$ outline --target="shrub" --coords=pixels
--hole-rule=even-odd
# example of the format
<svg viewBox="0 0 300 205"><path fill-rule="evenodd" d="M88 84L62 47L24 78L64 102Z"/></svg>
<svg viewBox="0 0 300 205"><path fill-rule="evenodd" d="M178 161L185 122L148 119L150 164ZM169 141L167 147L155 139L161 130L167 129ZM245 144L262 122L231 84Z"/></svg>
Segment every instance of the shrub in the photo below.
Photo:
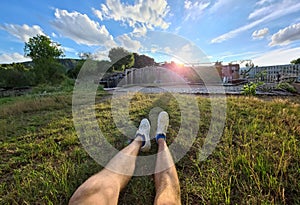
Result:
<svg viewBox="0 0 300 205"><path fill-rule="evenodd" d="M41 94L50 93L57 92L59 91L59 87L47 84L39 84L39 85L35 87L32 89L32 93L37 94Z"/></svg>
<svg viewBox="0 0 300 205"><path fill-rule="evenodd" d="M251 82L243 86L242 93L242 94L247 95L256 95L256 89L258 85L258 84Z"/></svg>
<svg viewBox="0 0 300 205"><path fill-rule="evenodd" d="M277 86L277 88L282 89L284 90L292 93L296 93L297 91L295 87L290 84L286 82L281 82L283 83L279 83Z"/></svg>
<svg viewBox="0 0 300 205"><path fill-rule="evenodd" d="M75 81L74 79L71 79L67 77L66 76L64 80L61 84L61 90L67 92L72 92L74 87Z"/></svg>
<svg viewBox="0 0 300 205"><path fill-rule="evenodd" d="M34 84L34 74L31 70L20 64L12 64L6 67L0 67L0 86L3 87L16 87L29 86Z"/></svg>

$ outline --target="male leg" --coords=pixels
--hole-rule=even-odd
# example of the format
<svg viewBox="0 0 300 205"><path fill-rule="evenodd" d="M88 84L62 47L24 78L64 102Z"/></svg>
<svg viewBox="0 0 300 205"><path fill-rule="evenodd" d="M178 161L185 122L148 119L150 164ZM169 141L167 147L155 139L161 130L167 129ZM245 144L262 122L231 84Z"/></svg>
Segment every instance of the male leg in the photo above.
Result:
<svg viewBox="0 0 300 205"><path fill-rule="evenodd" d="M111 205L116 205L118 201L120 191L125 187L131 178L135 168L136 157L140 149L143 151L148 151L151 145L149 135L150 129L150 125L148 119L143 119L140 124L139 128L136 134L136 138L132 142L132 143L119 152L116 156L113 157L103 170L88 179L78 188L70 199L69 204L88 204Z"/></svg>
<svg viewBox="0 0 300 205"><path fill-rule="evenodd" d="M181 204L180 193L180 188L179 181L175 165L172 158L171 154L167 146L166 141L166 135L167 129L169 122L169 118L168 113L163 111L159 115L158 119L157 132L156 138L158 145L158 151L156 164L155 171L155 183L156 191L155 204L172 204L177 205Z"/></svg>

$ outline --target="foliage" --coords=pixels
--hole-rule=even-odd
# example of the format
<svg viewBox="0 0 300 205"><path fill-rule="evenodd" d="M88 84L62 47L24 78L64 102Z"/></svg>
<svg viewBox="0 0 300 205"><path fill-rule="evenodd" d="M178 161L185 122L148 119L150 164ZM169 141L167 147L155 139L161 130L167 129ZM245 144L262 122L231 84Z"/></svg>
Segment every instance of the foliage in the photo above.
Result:
<svg viewBox="0 0 300 205"><path fill-rule="evenodd" d="M31 69L27 68L23 65L19 63L14 63L10 65L5 67L0 66L0 87L16 87L29 86L34 84L34 74Z"/></svg>
<svg viewBox="0 0 300 205"><path fill-rule="evenodd" d="M300 58L294 60L293 61L292 59L291 64L300 64Z"/></svg>
<svg viewBox="0 0 300 205"><path fill-rule="evenodd" d="M133 53L134 57L134 63L133 67L136 68L141 68L149 66L153 66L155 64L155 60L152 58L148 56L144 55L140 55L137 53Z"/></svg>
<svg viewBox="0 0 300 205"><path fill-rule="evenodd" d="M80 58L84 60L91 59L93 58L93 56L91 52L80 52L78 55Z"/></svg>
<svg viewBox="0 0 300 205"><path fill-rule="evenodd" d="M61 45L55 42L52 42L50 38L46 36L42 35L37 35L37 36L30 38L28 42L26 43L25 44L24 52L26 57L30 57L33 61L33 62L37 62L42 59L52 59L57 58L63 55L63 51L58 47Z"/></svg>
<svg viewBox="0 0 300 205"><path fill-rule="evenodd" d="M182 204L300 204L300 186L299 182L300 174L300 143L299 139L300 133L300 101L298 97L284 98L261 98L240 96L227 98L227 112L226 125L221 139L213 153L204 161L197 160L211 123L211 109L212 100L218 102L218 98L197 97L201 118L199 125L199 133L189 151L183 159L176 163L181 189ZM1 105L0 114L0 153L2 157L2 162L0 166L1 181L0 192L0 204L67 204L68 200L77 187L90 176L102 169L87 153L82 146L75 132L72 117L72 102L71 95L55 95L43 97L20 97ZM137 127L140 120L147 117L152 108L158 106L166 110L170 116L170 123L167 142L170 146L179 131L181 120L180 109L176 100L172 95L162 94L137 94L131 97L129 116ZM155 193L153 176L132 177L129 184L122 191L119 198L119 204L153 204ZM125 146L127 139L114 124L110 100L102 99L95 107L95 113L99 122L100 129L115 148L120 150ZM153 141L150 155L157 151L157 144ZM189 96L186 96L186 102L189 102Z"/></svg>
<svg viewBox="0 0 300 205"><path fill-rule="evenodd" d="M76 64L75 68L71 69L70 68L67 72L67 75L69 78L76 79L82 67L85 62L85 60L81 60Z"/></svg>
<svg viewBox="0 0 300 205"><path fill-rule="evenodd" d="M32 88L32 92L33 94L48 95L46 94L54 93L59 91L59 88L56 84L55 86L47 84L40 84Z"/></svg>
<svg viewBox="0 0 300 205"><path fill-rule="evenodd" d="M40 62L34 64L34 70L36 78L35 79L37 84L43 83L54 84L52 85L58 84L63 81L63 80L65 77L65 67L54 59L42 59L38 61Z"/></svg>
<svg viewBox="0 0 300 205"><path fill-rule="evenodd" d="M254 63L250 60L250 62L248 62L244 65L248 68L253 68L254 67Z"/></svg>
<svg viewBox="0 0 300 205"><path fill-rule="evenodd" d="M274 88L275 87L271 84L260 83L257 87L257 90L264 92L272 92Z"/></svg>
<svg viewBox="0 0 300 205"><path fill-rule="evenodd" d="M286 82L282 82L278 84L277 87L277 88L285 90L292 93L297 93L297 91L295 87L290 84Z"/></svg>
<svg viewBox="0 0 300 205"><path fill-rule="evenodd" d="M246 69L241 71L241 74L243 78L248 78L249 76L250 71L254 68L254 64L252 63L246 63ZM258 67L257 65L256 67Z"/></svg>
<svg viewBox="0 0 300 205"><path fill-rule="evenodd" d="M103 73L101 74L108 72L112 72L113 70L113 68L111 62L110 62L106 60L102 60L98 62L97 72L99 73Z"/></svg>
<svg viewBox="0 0 300 205"><path fill-rule="evenodd" d="M260 72L255 75L256 80L259 81L264 81L266 76L267 76L267 72L268 71L264 70Z"/></svg>
<svg viewBox="0 0 300 205"><path fill-rule="evenodd" d="M65 77L63 81L58 85L42 84L36 85L38 86L33 87L32 92L34 94L40 94L44 95L62 93L68 93L73 91L75 81L76 80Z"/></svg>
<svg viewBox="0 0 300 205"><path fill-rule="evenodd" d="M25 44L24 50L25 56L29 57L33 60L34 64L34 70L36 79L36 83L53 83L55 84L63 80L64 69L62 65L57 62L56 59L63 55L63 51L59 48L60 44L51 41L49 37L42 35L38 35L31 38Z"/></svg>
<svg viewBox="0 0 300 205"><path fill-rule="evenodd" d="M86 59L88 60L83 60L78 64L73 72L74 78L77 78L78 73L80 72L82 76L87 77L89 77L96 80L98 75L99 76L107 72L111 71L112 67L110 62L105 60L98 61L96 60Z"/></svg>
<svg viewBox="0 0 300 205"><path fill-rule="evenodd" d="M111 61L113 69L113 70L118 71L123 71L128 68L131 68L134 64L134 55L128 51L121 47L118 47L110 49L109 54L108 56Z"/></svg>
<svg viewBox="0 0 300 205"><path fill-rule="evenodd" d="M242 91L241 93L245 95L249 95L253 96L256 95L256 90L258 86L262 84L263 83L257 83L251 82L243 86Z"/></svg>

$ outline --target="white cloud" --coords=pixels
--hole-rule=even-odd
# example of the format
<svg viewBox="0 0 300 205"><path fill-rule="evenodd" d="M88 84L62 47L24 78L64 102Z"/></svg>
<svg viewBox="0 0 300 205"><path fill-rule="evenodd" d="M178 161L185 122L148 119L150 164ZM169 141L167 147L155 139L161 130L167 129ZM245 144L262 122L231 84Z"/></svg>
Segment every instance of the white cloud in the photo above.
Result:
<svg viewBox="0 0 300 205"><path fill-rule="evenodd" d="M271 3L275 0L260 0L255 4L258 5L263 5L267 3Z"/></svg>
<svg viewBox="0 0 300 205"><path fill-rule="evenodd" d="M187 9L191 9L192 7L192 2L188 0L185 0L184 3L184 8ZM199 2L194 2L197 3Z"/></svg>
<svg viewBox="0 0 300 205"><path fill-rule="evenodd" d="M172 49L169 47L165 47L164 49L164 53L165 52L168 54L172 53Z"/></svg>
<svg viewBox="0 0 300 205"><path fill-rule="evenodd" d="M248 17L248 19L253 19L263 17L273 12L274 10L281 9L283 9L279 7L285 4L287 4L291 3L288 1L293 1L295 0L279 0L283 2L274 3L273 4L274 0L261 0L256 3L256 5L257 9L250 13ZM295 3L297 2L293 2Z"/></svg>
<svg viewBox="0 0 300 205"><path fill-rule="evenodd" d="M0 57L0 63L2 64L7 63L11 63L16 62L14 63L20 62L31 61L31 59L29 58L24 57L22 54L18 53L4 53L6 54L1 54Z"/></svg>
<svg viewBox="0 0 300 205"><path fill-rule="evenodd" d="M99 60L106 60L110 61L109 57L108 59L108 54L109 50L105 50L105 51L102 50L98 50L92 54L92 59Z"/></svg>
<svg viewBox="0 0 300 205"><path fill-rule="evenodd" d="M173 56L182 62L187 63L208 63L209 61L209 59L206 54L201 51L197 46L191 43L187 43L178 49L170 48L172 49L170 53L169 54Z"/></svg>
<svg viewBox="0 0 300 205"><path fill-rule="evenodd" d="M300 48L299 46L298 48L284 49L279 49L269 52L266 53L258 57L253 59L253 63L256 65L261 66L263 66L280 65L289 64L291 60L299 58Z"/></svg>
<svg viewBox="0 0 300 205"><path fill-rule="evenodd" d="M269 29L268 28L264 28L264 29L254 31L252 35L252 38L255 39L262 39L269 33Z"/></svg>
<svg viewBox="0 0 300 205"><path fill-rule="evenodd" d="M210 2L206 2L196 1L193 3L189 0L185 0L184 3L184 7L186 11L186 16L185 20L191 19L194 20L198 18L202 15L204 11L210 4Z"/></svg>
<svg viewBox="0 0 300 205"><path fill-rule="evenodd" d="M57 36L57 34L53 32L52 31L52 35L51 33L52 37L56 38Z"/></svg>
<svg viewBox="0 0 300 205"><path fill-rule="evenodd" d="M274 8L271 13L259 19L241 27L233 30L229 32L215 38L211 40L211 43L220 43L224 41L232 38L243 32L253 28L258 25L262 23L268 22L282 17L295 12L299 12L300 8L300 4L298 1L294 0L284 0L281 2L276 4Z"/></svg>
<svg viewBox="0 0 300 205"><path fill-rule="evenodd" d="M160 49L161 48L157 45L152 45L150 49L151 53L155 53L159 51Z"/></svg>
<svg viewBox="0 0 300 205"><path fill-rule="evenodd" d="M273 12L273 11L276 6L272 5L270 6L257 9L251 13L249 14L248 19L253 19L261 17L268 15Z"/></svg>
<svg viewBox="0 0 300 205"><path fill-rule="evenodd" d="M277 33L272 36L272 40L269 45L271 46L280 45L287 45L293 41L300 40L300 23L299 23L287 27L278 31Z"/></svg>
<svg viewBox="0 0 300 205"><path fill-rule="evenodd" d="M169 12L170 9L166 0L142 0L136 1L136 3L132 5L124 4L119 1L121 0L106 0L106 4L101 4L101 11L93 11L102 17L108 19L112 19L116 21L120 21L127 24L134 29L138 28L136 27L141 28L145 27L152 30L156 27L159 28L166 29L170 26L165 20L165 18Z"/></svg>
<svg viewBox="0 0 300 205"><path fill-rule="evenodd" d="M178 26L178 28L177 26L174 32L176 35L182 28L182 26Z"/></svg>
<svg viewBox="0 0 300 205"><path fill-rule="evenodd" d="M137 52L142 46L140 42L136 40L131 39L129 36L130 35L125 34L120 36L119 35L116 39L120 44L120 46L130 51L131 52Z"/></svg>
<svg viewBox="0 0 300 205"><path fill-rule="evenodd" d="M60 34L73 40L77 43L86 45L91 46L100 46L111 47L115 46L115 41L114 43L113 38L108 31L104 25L99 25L99 23L92 20L85 14L80 13L75 11L74 12L70 12L63 10L56 9L55 14L56 19L51 23Z"/></svg>
<svg viewBox="0 0 300 205"><path fill-rule="evenodd" d="M63 51L73 53L77 53L77 52L74 48L66 47L62 47Z"/></svg>
<svg viewBox="0 0 300 205"><path fill-rule="evenodd" d="M236 59L245 59L243 60L249 59L249 56L256 56L260 54L260 53L253 51L248 51L246 52L240 53L242 52L236 53L228 52L220 54L221 55L216 55L218 56L217 60L225 61L229 61L230 63L230 61L234 62L235 60L240 61Z"/></svg>
<svg viewBox="0 0 300 205"><path fill-rule="evenodd" d="M211 40L211 43L220 43L227 40L232 38L239 34L240 33L250 29L254 27L260 23L264 21L260 20L258 21L256 21L249 24L241 27L237 29L233 30L218 37Z"/></svg>
<svg viewBox="0 0 300 205"><path fill-rule="evenodd" d="M147 28L143 25L138 25L140 26L136 26L133 31L133 32L135 36L140 36L138 37L143 36L147 33Z"/></svg>
<svg viewBox="0 0 300 205"><path fill-rule="evenodd" d="M92 8L92 10L95 16L96 15L102 22L103 20L103 16L102 12L94 8Z"/></svg>
<svg viewBox="0 0 300 205"><path fill-rule="evenodd" d="M6 31L14 36L20 40L24 42L28 42L30 38L31 38L37 35L45 35L43 31L38 25L33 25L31 28L29 25L25 24L21 26L22 25L10 24L6 24L4 25L0 25L0 29L2 29Z"/></svg>
<svg viewBox="0 0 300 205"><path fill-rule="evenodd" d="M226 7L231 7L231 3L235 3L236 5L236 1L234 0L217 0L215 4L213 4L213 5L210 9L210 13L215 13L219 11L221 9L225 9L225 7L228 8Z"/></svg>

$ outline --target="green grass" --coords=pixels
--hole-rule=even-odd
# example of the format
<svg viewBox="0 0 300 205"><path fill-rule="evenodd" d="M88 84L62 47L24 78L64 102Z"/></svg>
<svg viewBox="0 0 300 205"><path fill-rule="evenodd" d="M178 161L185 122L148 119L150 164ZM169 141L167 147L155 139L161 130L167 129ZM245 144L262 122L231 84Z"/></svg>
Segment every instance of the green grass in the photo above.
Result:
<svg viewBox="0 0 300 205"><path fill-rule="evenodd" d="M210 98L198 96L197 99L201 116L198 136L191 149L176 165L180 181L182 204L300 204L300 97L281 98L237 97L228 97L226 125L221 139L212 155L206 161L199 161L199 153L204 141L205 134L208 132L211 115ZM66 204L71 195L82 182L90 176L102 169L85 151L77 138L72 119L71 94L67 95L57 95L42 97L22 97L0 100L0 152L2 160L0 166L0 204ZM160 107L170 113L170 122L168 144L172 143L179 130L180 122L180 111L178 103L172 95L162 94L137 94L131 99L130 114L130 119L137 126L142 118L147 117L153 107ZM133 177L127 187L121 192L119 204L152 204L155 196L155 192L153 176ZM110 99L100 95L96 109L96 115L101 129L110 143L118 149L122 149L126 144L126 137L118 130L113 122L110 106ZM157 148L154 141L151 153L155 153ZM185 96L188 102L190 96Z"/></svg>

